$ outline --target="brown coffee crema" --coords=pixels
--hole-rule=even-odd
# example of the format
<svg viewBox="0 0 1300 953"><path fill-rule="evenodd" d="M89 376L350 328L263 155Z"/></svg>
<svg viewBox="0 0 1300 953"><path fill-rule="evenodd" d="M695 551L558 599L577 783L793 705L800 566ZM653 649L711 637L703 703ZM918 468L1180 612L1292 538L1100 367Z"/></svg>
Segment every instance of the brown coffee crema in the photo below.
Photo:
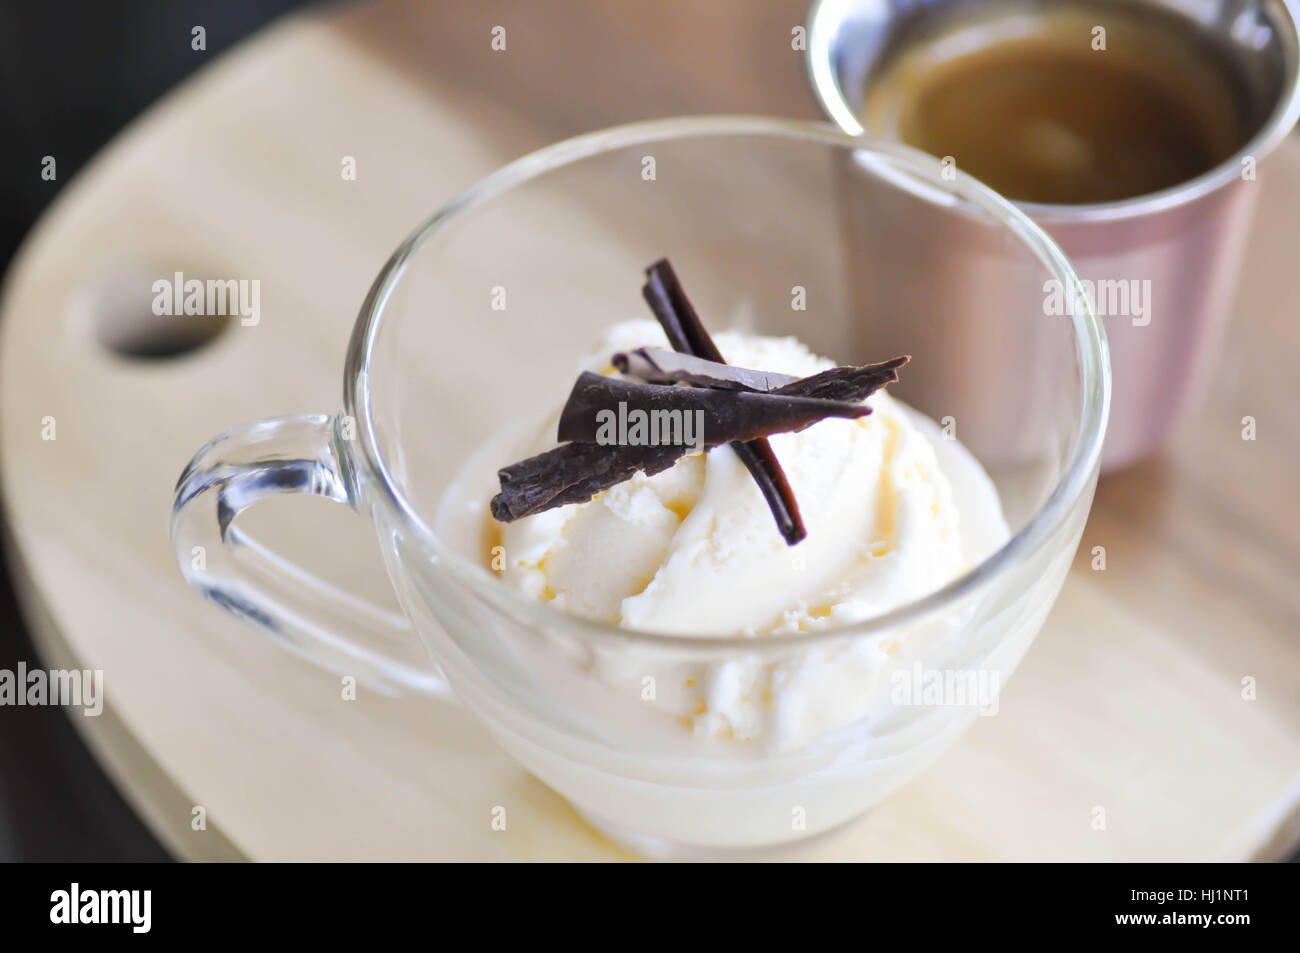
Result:
<svg viewBox="0 0 1300 953"><path fill-rule="evenodd" d="M1242 88L1227 59L1187 20L1151 9L1064 1L1045 5L981 5L981 12L913 33L888 56L867 83L862 124L872 134L895 138L940 157L952 157L956 166L1014 200L1051 204L1092 204L1131 198L1185 183L1231 157L1252 134L1242 104Z"/></svg>

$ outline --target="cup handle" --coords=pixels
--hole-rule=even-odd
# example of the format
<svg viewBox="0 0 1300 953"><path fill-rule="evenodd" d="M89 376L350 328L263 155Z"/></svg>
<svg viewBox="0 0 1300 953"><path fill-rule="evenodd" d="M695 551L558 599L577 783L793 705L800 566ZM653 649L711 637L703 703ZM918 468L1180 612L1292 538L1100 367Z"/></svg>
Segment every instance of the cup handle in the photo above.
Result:
<svg viewBox="0 0 1300 953"><path fill-rule="evenodd" d="M170 525L174 554L187 582L207 599L246 622L262 629L292 650L341 675L350 675L389 694L419 693L449 696L449 690L430 659L423 668L397 656L393 649L418 639L406 619L340 590L262 547L236 526L236 518L247 508L271 495L308 493L356 508L356 498L346 477L337 417L326 415L298 415L262 420L235 427L208 443L191 461L177 482Z"/></svg>

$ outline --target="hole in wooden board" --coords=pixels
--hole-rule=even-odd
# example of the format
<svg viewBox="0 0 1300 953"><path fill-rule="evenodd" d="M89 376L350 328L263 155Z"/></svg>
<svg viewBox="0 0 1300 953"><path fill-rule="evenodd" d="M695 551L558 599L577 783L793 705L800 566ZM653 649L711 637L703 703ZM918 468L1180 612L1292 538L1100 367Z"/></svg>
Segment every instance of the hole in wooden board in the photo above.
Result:
<svg viewBox="0 0 1300 953"><path fill-rule="evenodd" d="M211 343L241 317L241 310L248 298L249 282L208 280L185 272L130 266L103 275L82 294L80 306L96 340L106 350L129 359L153 361L175 358L195 352Z"/></svg>

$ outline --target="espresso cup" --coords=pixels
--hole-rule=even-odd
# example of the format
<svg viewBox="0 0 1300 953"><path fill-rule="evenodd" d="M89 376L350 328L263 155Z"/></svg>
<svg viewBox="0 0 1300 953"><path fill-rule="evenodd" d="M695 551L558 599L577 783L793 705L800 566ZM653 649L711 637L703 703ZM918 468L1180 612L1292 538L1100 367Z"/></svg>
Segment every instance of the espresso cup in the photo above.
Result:
<svg viewBox="0 0 1300 953"><path fill-rule="evenodd" d="M1189 181L1145 195L1096 204L1014 203L1060 243L1083 280L1079 289L1050 286L1028 290L1015 259L978 229L953 216L950 195L933 193L927 202L899 202L899 190L880 188L879 176L859 176L852 163L842 164L844 226L852 253L861 334L886 352L916 336L910 316L923 299L938 312L926 331L965 342L961 365L917 367L896 391L934 416L981 405L986 420L1000 413L1024 418L1022 434L993 433L974 420L961 436L983 458L1012 463L1042 436L1042 409L1024 405L1002 376L971 374L971 366L1033 368L1037 343L1008 317L1033 309L1050 316L1088 297L1107 326L1113 373L1113 404L1102 469L1119 468L1153 451L1203 398L1230 314L1247 235L1260 190L1259 165L1295 124L1300 108L1296 3L1291 0L1198 3L1191 0L1133 0L1122 4L1085 7L1104 26L1108 8L1177 16L1224 53L1240 80L1243 118L1255 130L1235 154ZM995 37L1003 6L1008 30L1050 4L956 0L904 3L885 0L821 0L811 9L807 58L813 88L829 118L847 133L862 134L865 93L896 51L927 40L929 27L976 13ZM944 157L950 175L963 178L961 156ZM933 259L949 263L936 271Z"/></svg>

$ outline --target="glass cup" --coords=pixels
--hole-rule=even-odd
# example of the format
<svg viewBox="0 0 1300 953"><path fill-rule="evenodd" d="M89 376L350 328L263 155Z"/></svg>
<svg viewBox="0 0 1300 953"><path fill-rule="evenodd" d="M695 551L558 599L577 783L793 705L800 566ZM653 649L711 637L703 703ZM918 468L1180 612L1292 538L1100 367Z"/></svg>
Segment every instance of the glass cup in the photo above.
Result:
<svg viewBox="0 0 1300 953"><path fill-rule="evenodd" d="M984 186L905 146L846 135L828 126L761 118L699 117L631 124L552 145L503 168L442 208L405 240L379 274L360 311L344 369L342 412L264 420L230 430L202 449L179 479L172 520L174 550L187 581L210 600L322 664L396 692L454 693L512 755L614 839L651 854L769 847L831 830L868 810L934 760L980 712L973 704L899 695L904 680L922 672L981 673L1004 685L1046 617L1071 563L1092 498L1110 394L1104 331L1085 300L1059 318L1031 308L1012 316L1022 364L962 370L1020 395L1019 413L1005 414L1005 400L946 406L945 391L908 372L891 390L962 438L970 449L1016 447L983 460L999 492L1012 538L993 555L933 593L866 622L811 633L752 637L685 636L619 628L562 613L495 578L486 511L497 467L517 459L520 435L534 439L573 383L578 364L616 320L649 316L639 294L645 265L669 255L708 327L799 336L815 351L847 364L887 358L852 307L866 264L853 189L894 197L881 229L931 228L941 250L939 207L953 227L984 229L1018 260L1003 280L1075 288L1077 279L1058 247L1023 214ZM239 530L235 517L258 500L282 493L313 494L344 503L370 520L406 619L379 610L289 564ZM695 693L740 671L759 681L806 678L817 691L852 694L858 715L788 745L698 736L688 726ZM968 351L962 335L936 335L923 284L901 299L913 307L912 368ZM935 276L964 265L937 252L927 261ZM909 203L926 215L901 216Z"/></svg>

